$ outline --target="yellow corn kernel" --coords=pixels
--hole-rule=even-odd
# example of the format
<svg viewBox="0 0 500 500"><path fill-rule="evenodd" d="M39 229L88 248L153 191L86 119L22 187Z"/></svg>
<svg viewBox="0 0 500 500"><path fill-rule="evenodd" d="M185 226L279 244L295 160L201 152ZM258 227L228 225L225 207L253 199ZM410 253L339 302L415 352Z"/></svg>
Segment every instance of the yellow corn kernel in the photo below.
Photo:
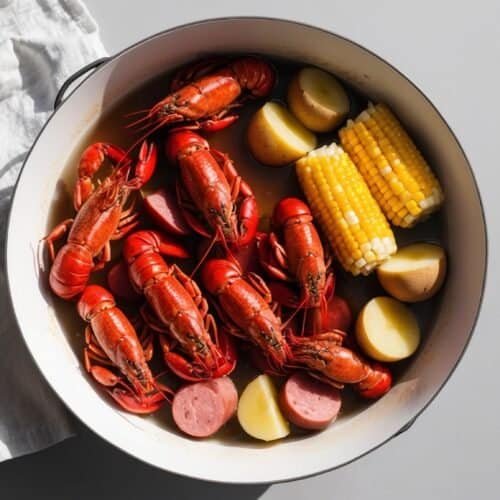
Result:
<svg viewBox="0 0 500 500"><path fill-rule="evenodd" d="M344 128L339 131L341 143L346 152L352 156L354 162L367 184L372 194L389 220L395 225L403 227L410 227L422 220L441 206L444 196L438 180L400 123L385 104L371 105L354 120L350 120Z"/></svg>
<svg viewBox="0 0 500 500"><path fill-rule="evenodd" d="M299 181L311 207L312 212L329 241L338 260L345 269L355 275L368 274L397 250L395 239L389 224L360 174L348 154L338 144L333 143L311 152L296 163L296 170ZM347 137L357 138L347 130ZM392 192L388 191L388 196L393 196Z"/></svg>

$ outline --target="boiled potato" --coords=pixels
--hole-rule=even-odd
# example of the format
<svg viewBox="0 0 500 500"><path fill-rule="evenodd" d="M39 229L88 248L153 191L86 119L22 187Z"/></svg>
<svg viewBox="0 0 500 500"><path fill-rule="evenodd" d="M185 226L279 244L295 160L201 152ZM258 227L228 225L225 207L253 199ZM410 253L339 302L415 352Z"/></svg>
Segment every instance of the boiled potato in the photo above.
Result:
<svg viewBox="0 0 500 500"><path fill-rule="evenodd" d="M394 297L405 302L416 302L426 300L433 296L443 284L446 272L446 256L444 251L440 246L424 243L418 243L401 248L388 260L378 267L377 276L384 290Z"/></svg>
<svg viewBox="0 0 500 500"><path fill-rule="evenodd" d="M247 139L250 150L256 159L263 164L271 166L284 166L300 158L316 147L317 141L316 136L309 131L282 105L276 102L268 102L253 115L247 131Z"/></svg>
<svg viewBox="0 0 500 500"><path fill-rule="evenodd" d="M309 129L316 132L327 132L332 130L344 120L350 110L350 101L343 87L334 76L317 68L307 67L300 70L292 80L288 89L287 102L294 115Z"/></svg>
<svg viewBox="0 0 500 500"><path fill-rule="evenodd" d="M410 356L414 353L420 342L420 330L415 315L402 303L390 297L375 297L364 306L357 319L355 332L358 343L365 353L376 360L389 362L401 360Z"/></svg>
<svg viewBox="0 0 500 500"><path fill-rule="evenodd" d="M270 441L286 437L290 431L289 425L282 415L278 405L278 397L276 389L271 379L268 375L260 375L247 385L240 397L238 406L237 415L239 422L246 433L255 438L266 441Z"/></svg>

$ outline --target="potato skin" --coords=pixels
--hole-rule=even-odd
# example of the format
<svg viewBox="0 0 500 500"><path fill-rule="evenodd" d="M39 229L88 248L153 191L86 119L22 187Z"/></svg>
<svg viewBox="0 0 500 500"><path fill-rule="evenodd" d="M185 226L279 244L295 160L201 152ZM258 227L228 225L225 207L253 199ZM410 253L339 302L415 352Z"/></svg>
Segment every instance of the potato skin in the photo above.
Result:
<svg viewBox="0 0 500 500"><path fill-rule="evenodd" d="M263 108L260 108L252 117L249 123L247 131L247 143L252 154L256 160L263 164L268 166L279 167L286 166L304 156L309 151L302 151L289 147L274 130L272 125L267 119ZM311 149L317 146L315 141Z"/></svg>
<svg viewBox="0 0 500 500"><path fill-rule="evenodd" d="M383 362L396 362L413 355L414 351L401 355L397 355L393 352L382 349L381 346L374 342L373 335L370 335L371 329L381 325L374 325L368 318L367 308L373 301L378 300L388 301L394 303L399 302L395 299L390 297L376 297L367 302L359 314L355 326L355 336L358 343L364 353L372 359ZM399 304L408 312L402 314L408 314L415 319L409 321L415 322L417 337L412 337L417 339L415 350L420 342L421 334L417 324L414 315L408 307L403 304Z"/></svg>
<svg viewBox="0 0 500 500"><path fill-rule="evenodd" d="M366 326L365 312L366 310L364 307L359 314L355 324L355 335L357 342L361 349L366 355L375 360L383 362L393 362L400 360L397 358L385 355L375 348L369 340L369 336Z"/></svg>
<svg viewBox="0 0 500 500"><path fill-rule="evenodd" d="M289 85L287 95L287 102L292 113L310 130L316 132L327 132L331 131L341 124L345 117L348 111L334 110L328 108L315 101L307 92L303 90L300 83L301 71L299 71L292 79Z"/></svg>
<svg viewBox="0 0 500 500"><path fill-rule="evenodd" d="M424 268L401 272L387 271L382 268L377 268L377 276L380 283L386 292L395 298L403 302L413 303L427 300L434 296L442 286L446 277L447 265L446 257L444 253L434 264Z"/></svg>
<svg viewBox="0 0 500 500"><path fill-rule="evenodd" d="M268 125L262 112L259 110L251 118L247 131L247 141L250 151L257 161L266 165L276 167L280 167L288 164L297 159L292 155L287 154L283 148L277 147L274 141L274 134L268 134Z"/></svg>

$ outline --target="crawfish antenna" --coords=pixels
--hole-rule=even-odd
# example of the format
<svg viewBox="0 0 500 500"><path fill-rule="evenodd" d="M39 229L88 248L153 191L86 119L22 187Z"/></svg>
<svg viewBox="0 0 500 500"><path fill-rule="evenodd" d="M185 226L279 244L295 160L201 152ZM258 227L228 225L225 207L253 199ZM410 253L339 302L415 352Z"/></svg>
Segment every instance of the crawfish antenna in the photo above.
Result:
<svg viewBox="0 0 500 500"><path fill-rule="evenodd" d="M287 328L289 324L292 320L298 313L303 307L307 301L307 298L304 298L301 303L300 302L289 318L282 324L283 328Z"/></svg>
<svg viewBox="0 0 500 500"><path fill-rule="evenodd" d="M193 278L193 277L206 259L211 251L214 245L217 242L219 234L217 229L210 243L207 247L202 256L191 273L189 278Z"/></svg>

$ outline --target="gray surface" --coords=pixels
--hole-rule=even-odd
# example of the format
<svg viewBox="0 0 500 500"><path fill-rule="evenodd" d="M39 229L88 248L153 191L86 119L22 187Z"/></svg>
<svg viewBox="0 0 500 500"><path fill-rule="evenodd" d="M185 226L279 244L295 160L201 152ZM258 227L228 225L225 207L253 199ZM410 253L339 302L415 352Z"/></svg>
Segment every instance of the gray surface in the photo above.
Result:
<svg viewBox="0 0 500 500"><path fill-rule="evenodd" d="M238 487L209 484L176 477L148 467L112 448L83 428L79 436L41 453L0 465L0 498L5 499L129 499L157 497L179 499L281 499L332 498L343 499L468 499L476 497L486 500L499 498L500 444L498 369L500 342L497 283L500 277L498 250L500 207L498 185L500 164L497 155L500 136L498 94L500 90L500 34L498 27L500 3L476 1L464 6L453 0L426 2L331 0L322 4L309 1L305 3L253 1L236 6L234 2L207 1L198 7L194 2L175 2L175 8L164 0L134 2L87 0L87 4L100 24L105 47L112 53L147 35L178 24L202 18L232 15L263 15L296 19L336 31L370 48L394 64L423 89L446 117L464 147L476 174L487 213L490 248L488 286L481 317L466 355L445 389L409 431L368 456L342 469L318 477L283 485Z"/></svg>

